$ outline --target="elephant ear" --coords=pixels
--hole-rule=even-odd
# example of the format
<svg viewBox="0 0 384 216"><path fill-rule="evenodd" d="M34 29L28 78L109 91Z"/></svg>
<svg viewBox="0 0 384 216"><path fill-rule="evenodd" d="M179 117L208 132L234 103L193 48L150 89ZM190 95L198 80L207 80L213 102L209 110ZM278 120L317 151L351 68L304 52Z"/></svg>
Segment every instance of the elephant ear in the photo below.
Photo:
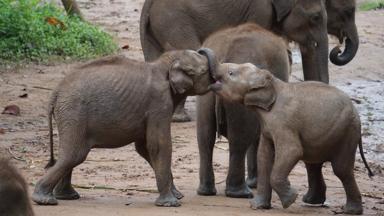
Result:
<svg viewBox="0 0 384 216"><path fill-rule="evenodd" d="M170 85L174 93L181 94L185 93L187 90L193 87L193 80L180 69L180 63L178 62L174 62L176 63L173 63L169 71L169 79Z"/></svg>
<svg viewBox="0 0 384 216"><path fill-rule="evenodd" d="M278 22L279 22L285 18L291 11L294 5L295 1L296 0L272 0L272 4L276 13L277 21Z"/></svg>
<svg viewBox="0 0 384 216"><path fill-rule="evenodd" d="M272 76L269 72L263 72L263 74L261 75L257 75L258 77L252 85L251 90L247 93L245 95L244 100L244 104L247 106L253 107L254 106L260 108L264 110L269 111L271 110L273 105L276 100L276 92L272 84L273 77Z"/></svg>

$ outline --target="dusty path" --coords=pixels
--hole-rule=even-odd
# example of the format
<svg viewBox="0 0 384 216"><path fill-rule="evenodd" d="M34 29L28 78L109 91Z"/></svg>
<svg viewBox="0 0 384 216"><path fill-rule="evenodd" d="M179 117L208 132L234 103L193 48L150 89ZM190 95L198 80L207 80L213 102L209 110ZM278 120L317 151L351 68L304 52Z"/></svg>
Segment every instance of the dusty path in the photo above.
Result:
<svg viewBox="0 0 384 216"><path fill-rule="evenodd" d="M78 189L82 196L78 201L60 201L59 205L51 207L33 205L37 215L47 216L72 215L200 215L281 215L290 214L303 215L312 214L329 215L340 211L340 207L345 201L345 196L340 182L333 174L328 163L325 168L324 172L328 190L328 208L311 208L302 206L301 198L306 190L306 173L302 164L297 165L290 177L294 186L299 189L300 197L289 209L283 210L277 198L273 197L273 209L268 211L254 211L249 208L248 200L242 199L232 199L224 197L225 178L228 165L227 143L221 143L215 148L214 163L218 192L218 196L212 197L197 196L195 191L198 184L198 153L195 132L195 122L172 125L172 135L174 144L173 167L175 182L178 188L184 193L183 206L179 208L159 208L152 205L157 196L154 175L148 164L135 152L133 146L110 150L93 150L86 161L74 171L73 183L86 189ZM382 172L384 165L384 24L384 10L372 12L358 12L357 19L361 43L357 57L347 66L339 67L330 64L331 83L345 90L360 104L356 104L363 119L364 143L368 159L378 174L373 180L369 179L358 155L357 154L356 172L357 180L364 199L365 215L384 215L384 176ZM0 109L9 104L17 104L21 109L21 116L0 115L0 127L5 134L0 133L0 150L3 156L11 153L20 160L13 160L23 172L31 184L37 181L44 172L43 168L48 158L47 140L46 105L50 92L73 65L33 66L7 71L0 71ZM122 51L125 55L139 60L143 59L140 46L138 22L143 0L81 0L80 4L87 20L100 25L116 36L121 46L129 44L130 49ZM294 77L290 80L295 81L301 77L300 64L295 64L294 69ZM194 115L193 97L188 104L189 111ZM26 93L29 97L21 98L19 96ZM55 136L56 148L58 142Z"/></svg>

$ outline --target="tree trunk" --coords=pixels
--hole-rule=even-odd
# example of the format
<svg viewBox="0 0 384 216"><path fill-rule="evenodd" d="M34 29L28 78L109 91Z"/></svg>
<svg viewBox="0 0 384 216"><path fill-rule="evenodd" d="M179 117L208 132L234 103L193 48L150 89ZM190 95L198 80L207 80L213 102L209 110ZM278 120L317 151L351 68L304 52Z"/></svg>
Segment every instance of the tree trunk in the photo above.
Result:
<svg viewBox="0 0 384 216"><path fill-rule="evenodd" d="M71 16L76 15L81 19L83 19L83 17L76 1L77 0L61 0L67 13L67 14Z"/></svg>

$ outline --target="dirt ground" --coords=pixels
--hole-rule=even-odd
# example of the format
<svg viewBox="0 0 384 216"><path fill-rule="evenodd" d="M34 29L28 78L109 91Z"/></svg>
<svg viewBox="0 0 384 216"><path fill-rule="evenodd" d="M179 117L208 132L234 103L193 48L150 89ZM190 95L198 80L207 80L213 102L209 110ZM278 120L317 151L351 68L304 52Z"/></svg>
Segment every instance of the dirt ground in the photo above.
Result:
<svg viewBox="0 0 384 216"><path fill-rule="evenodd" d="M284 215L288 214L303 215L311 214L328 215L340 213L340 207L345 203L345 195L341 183L333 174L328 163L323 170L328 188L326 207L318 208L304 206L300 199L307 189L306 171L302 163L298 164L290 176L293 186L299 190L300 198L289 208L284 210L274 193L272 210L250 210L248 200L228 198L224 197L225 181L228 165L228 146L225 141L217 143L214 154L214 165L218 195L213 197L198 196L195 191L198 185L198 153L194 122L188 123L176 123L172 125L173 151L173 163L172 167L176 186L184 193L185 197L182 201L182 208L160 208L153 205L157 195L154 174L150 167L134 150L132 145L117 149L96 149L91 152L86 161L74 170L73 181L81 195L81 199L73 201L60 201L58 206L33 206L37 215L49 216L70 215L196 215ZM355 171L357 180L363 196L365 215L384 215L384 58L384 10L366 12L358 12L356 18L360 36L360 48L354 60L343 68L330 64L331 84L339 87L351 95L361 115L363 123L363 140L367 158L376 174L373 180L369 178L358 154ZM20 168L30 184L30 190L33 191L33 185L44 173L44 167L49 157L46 107L50 92L71 68L75 64L59 64L49 66L29 65L25 67L6 69L0 69L0 112L6 105L15 104L21 108L21 116L0 115L0 150L2 156L13 157L12 161ZM143 0L80 0L80 4L86 19L101 26L114 35L121 46L129 45L129 49L121 51L124 55L139 60L143 59L139 39L139 18ZM301 67L299 62L292 67L294 72L291 81L299 81L302 77ZM187 105L189 112L194 116L194 98L190 98ZM56 148L58 142L55 135Z"/></svg>

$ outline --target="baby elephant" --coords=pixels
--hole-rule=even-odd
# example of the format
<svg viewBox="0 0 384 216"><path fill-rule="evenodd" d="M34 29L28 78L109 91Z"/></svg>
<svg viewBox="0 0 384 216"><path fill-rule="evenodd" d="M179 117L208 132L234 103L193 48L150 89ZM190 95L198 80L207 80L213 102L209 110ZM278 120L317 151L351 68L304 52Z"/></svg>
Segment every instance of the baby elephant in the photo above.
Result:
<svg viewBox="0 0 384 216"><path fill-rule="evenodd" d="M318 82L285 83L274 77L269 71L259 69L252 64L224 64L214 76L217 81L211 87L218 95L229 101L241 103L255 112L259 117L262 124L261 138L257 156L258 164L258 174L257 195L251 202L252 208L271 208L271 193L273 188L277 193L285 209L295 201L298 192L290 186L288 175L299 160L314 164L321 164L327 161L331 162L334 173L342 181L347 197L347 203L344 209L345 213L352 214L362 214L363 210L362 205L361 195L357 186L353 172L356 148L359 145L361 155L370 175L373 175L366 162L363 154L361 142L361 128L359 116L350 99L347 95L334 87Z"/></svg>
<svg viewBox="0 0 384 216"><path fill-rule="evenodd" d="M22 176L15 167L11 165L7 159L0 159L0 215L9 216L32 216L34 215L28 194L28 188L27 184Z"/></svg>
<svg viewBox="0 0 384 216"><path fill-rule="evenodd" d="M210 74L209 60L215 58L209 49L201 49L197 52L189 50L167 52L157 60L151 63L144 63L121 57L109 57L89 63L79 68L64 79L53 93L49 109L49 119L51 154L51 159L48 167L52 166L36 185L32 198L36 203L44 205L57 205L57 199L78 199L79 195L71 185L71 176L73 168L83 162L92 148L114 148L121 147L134 142L137 151L151 165L155 172L157 185L160 195L155 202L157 206L180 206L179 200L184 196L174 187L171 169L171 156L172 150L170 126L173 112L177 104L189 95L205 94L213 80ZM56 164L53 157L52 124L52 116L53 114L57 123L60 143L58 160Z"/></svg>

